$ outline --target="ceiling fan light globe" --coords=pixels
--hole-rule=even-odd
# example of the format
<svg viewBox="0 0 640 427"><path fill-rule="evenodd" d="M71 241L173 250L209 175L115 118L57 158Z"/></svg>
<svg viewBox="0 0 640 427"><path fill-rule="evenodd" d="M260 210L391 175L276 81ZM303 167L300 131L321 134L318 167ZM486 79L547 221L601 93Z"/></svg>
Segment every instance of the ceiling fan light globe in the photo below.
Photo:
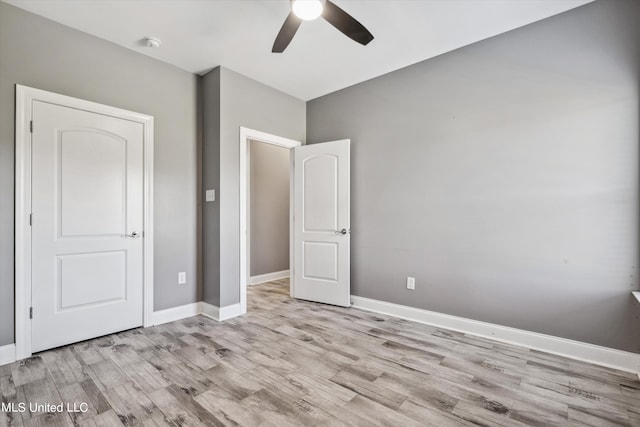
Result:
<svg viewBox="0 0 640 427"><path fill-rule="evenodd" d="M323 8L322 2L319 0L295 0L292 5L292 9L295 15L299 18L303 20L312 20L318 18L322 14Z"/></svg>

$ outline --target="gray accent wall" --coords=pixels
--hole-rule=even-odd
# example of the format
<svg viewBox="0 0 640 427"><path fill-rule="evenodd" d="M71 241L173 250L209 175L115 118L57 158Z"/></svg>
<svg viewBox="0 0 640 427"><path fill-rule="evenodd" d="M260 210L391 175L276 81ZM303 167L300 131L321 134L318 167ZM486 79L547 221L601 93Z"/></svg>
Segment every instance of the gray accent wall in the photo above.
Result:
<svg viewBox="0 0 640 427"><path fill-rule="evenodd" d="M640 29L640 1L602 0L308 102L307 104L308 143L347 138L352 140L352 294L639 353L640 351L640 306L629 293L639 288L638 240ZM416 291L406 290L406 276L416 277Z"/></svg>
<svg viewBox="0 0 640 427"><path fill-rule="evenodd" d="M155 209L154 213L155 231L154 309L159 310L199 301L200 276L197 265L198 251L198 208L201 192L198 184L200 171L198 136L198 77L175 67L0 2L0 345L14 343L14 116L15 85L20 84L151 115L155 117ZM177 285L177 275L181 271L187 272L187 285Z"/></svg>
<svg viewBox="0 0 640 427"><path fill-rule="evenodd" d="M250 275L253 276L282 271L289 270L290 198L290 149L283 147L257 141L251 141L249 153L250 173L250 201L249 205L250 219Z"/></svg>

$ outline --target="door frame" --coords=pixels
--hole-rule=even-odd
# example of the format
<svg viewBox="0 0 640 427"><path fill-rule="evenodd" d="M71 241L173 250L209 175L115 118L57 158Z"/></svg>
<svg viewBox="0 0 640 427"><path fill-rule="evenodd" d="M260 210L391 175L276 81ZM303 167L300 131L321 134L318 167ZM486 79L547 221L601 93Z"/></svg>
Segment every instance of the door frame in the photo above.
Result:
<svg viewBox="0 0 640 427"><path fill-rule="evenodd" d="M143 238L143 327L152 325L153 303L153 184L154 118L151 116L21 85L16 85L15 150L15 331L16 359L20 360L32 356L31 336L32 324L29 316L32 288L31 278L32 258L31 244L32 240L30 221L32 190L31 176L32 172L31 124L33 103L39 101L77 109L132 121L143 125Z"/></svg>
<svg viewBox="0 0 640 427"><path fill-rule="evenodd" d="M240 127L239 145L240 149L240 207L239 211L240 271L240 314L245 314L247 310L247 288L250 275L250 258L249 213L250 182L249 171L249 141L252 140L291 149L301 146L302 142L274 135L264 132L244 127ZM290 159L290 211L289 215L290 221L290 277L292 277L293 261L293 207L293 156L291 152ZM294 281L290 279L290 295L293 295Z"/></svg>

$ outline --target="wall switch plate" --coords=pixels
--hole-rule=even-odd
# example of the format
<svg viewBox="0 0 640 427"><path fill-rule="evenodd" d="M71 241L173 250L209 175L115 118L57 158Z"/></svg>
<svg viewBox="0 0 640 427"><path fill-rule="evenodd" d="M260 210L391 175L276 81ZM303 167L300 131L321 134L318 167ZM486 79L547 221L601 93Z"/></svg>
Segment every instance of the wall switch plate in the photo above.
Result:
<svg viewBox="0 0 640 427"><path fill-rule="evenodd" d="M186 282L186 272L179 272L178 275L178 284L185 284Z"/></svg>
<svg viewBox="0 0 640 427"><path fill-rule="evenodd" d="M414 290L415 290L415 278L411 277L407 277L407 289Z"/></svg>
<svg viewBox="0 0 640 427"><path fill-rule="evenodd" d="M205 195L205 201L207 202L211 202L215 201L215 189L210 189L212 190L206 190Z"/></svg>

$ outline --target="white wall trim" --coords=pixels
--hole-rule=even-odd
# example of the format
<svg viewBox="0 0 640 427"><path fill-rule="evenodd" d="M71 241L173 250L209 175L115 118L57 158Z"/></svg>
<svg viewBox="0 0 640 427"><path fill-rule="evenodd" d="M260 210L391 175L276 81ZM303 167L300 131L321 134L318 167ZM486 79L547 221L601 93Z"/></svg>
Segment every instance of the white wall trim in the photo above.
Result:
<svg viewBox="0 0 640 427"><path fill-rule="evenodd" d="M7 364L12 363L16 361L16 348L15 344L0 346L0 366Z"/></svg>
<svg viewBox="0 0 640 427"><path fill-rule="evenodd" d="M161 310L153 312L151 325L159 325L195 316L201 313L201 302L192 303L184 305Z"/></svg>
<svg viewBox="0 0 640 427"><path fill-rule="evenodd" d="M152 323L153 313L153 158L154 149L153 117L130 111L20 85L16 85L16 110L15 133L16 142L15 200L15 358L20 360L31 356L31 322L29 318L29 308L31 300L31 228L29 224L29 215L31 211L31 134L29 128L32 117L32 106L34 101L42 101L134 121L143 125L144 164L143 169L144 183L143 198L144 213L143 294L143 325L148 326Z"/></svg>
<svg viewBox="0 0 640 427"><path fill-rule="evenodd" d="M533 349L585 362L634 373L640 373L640 354L623 351L581 342L523 330L503 326L445 314L351 295L352 307L447 329Z"/></svg>
<svg viewBox="0 0 640 427"><path fill-rule="evenodd" d="M223 307L220 307L219 312L219 316L217 320L222 321L230 319L239 316L243 314L240 303L235 304ZM245 311L246 314L246 308Z"/></svg>
<svg viewBox="0 0 640 427"><path fill-rule="evenodd" d="M250 275L249 269L250 263L250 256L249 215L249 159L249 140L258 141L291 149L297 146L302 146L301 142L274 135L244 127L240 127L240 136L239 140L240 154L239 180L240 184L239 233L240 249L240 314L246 313L247 298L246 293ZM293 213L293 206L291 203L290 212L290 223L292 223ZM290 177L293 177L293 163L291 160L290 167ZM293 239L293 233L290 233L290 239ZM290 287L295 286L292 281ZM291 240L290 246L293 247Z"/></svg>
<svg viewBox="0 0 640 427"><path fill-rule="evenodd" d="M201 302L201 310L200 314L218 321L219 317L219 307L210 304L205 302Z"/></svg>
<svg viewBox="0 0 640 427"><path fill-rule="evenodd" d="M205 302L201 302L201 314L205 316L209 317L217 321L222 321L230 319L238 316L243 314L245 314L241 312L241 306L239 303L228 306L222 307L218 307Z"/></svg>
<svg viewBox="0 0 640 427"><path fill-rule="evenodd" d="M272 281L277 280L285 279L290 277L290 270L284 270L280 271L253 276L250 278L249 285L253 285Z"/></svg>

